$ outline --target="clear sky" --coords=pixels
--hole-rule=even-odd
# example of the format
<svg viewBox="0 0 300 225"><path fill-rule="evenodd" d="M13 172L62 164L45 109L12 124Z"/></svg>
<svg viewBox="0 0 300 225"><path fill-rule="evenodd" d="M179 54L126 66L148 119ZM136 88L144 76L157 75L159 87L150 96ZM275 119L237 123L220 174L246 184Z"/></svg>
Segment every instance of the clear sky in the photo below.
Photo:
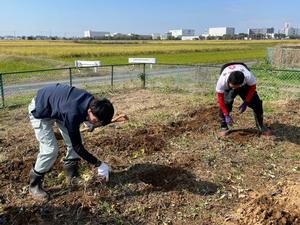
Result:
<svg viewBox="0 0 300 225"><path fill-rule="evenodd" d="M88 30L141 34L164 33L171 29L178 29L182 28L195 29L196 34L201 34L208 30L209 27L217 27L228 26L235 27L236 33L247 32L248 27L253 28L274 27L276 31L283 28L285 22L289 22L294 27L300 27L300 0L185 0L0 0L0 35L47 35L70 36L83 36L83 31Z"/></svg>

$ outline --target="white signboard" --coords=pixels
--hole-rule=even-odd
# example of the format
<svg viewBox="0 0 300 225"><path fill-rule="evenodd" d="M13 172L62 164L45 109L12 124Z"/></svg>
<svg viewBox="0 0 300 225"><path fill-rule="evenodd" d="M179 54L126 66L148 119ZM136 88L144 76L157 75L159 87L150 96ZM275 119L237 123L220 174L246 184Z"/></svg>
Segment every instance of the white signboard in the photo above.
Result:
<svg viewBox="0 0 300 225"><path fill-rule="evenodd" d="M101 66L101 62L99 61L86 61L76 60L75 62L75 66L78 67L91 67L95 66L94 70L96 73L98 69L97 66Z"/></svg>
<svg viewBox="0 0 300 225"><path fill-rule="evenodd" d="M129 58L128 61L130 63L134 63L139 64L137 63L146 64L156 64L156 58Z"/></svg>

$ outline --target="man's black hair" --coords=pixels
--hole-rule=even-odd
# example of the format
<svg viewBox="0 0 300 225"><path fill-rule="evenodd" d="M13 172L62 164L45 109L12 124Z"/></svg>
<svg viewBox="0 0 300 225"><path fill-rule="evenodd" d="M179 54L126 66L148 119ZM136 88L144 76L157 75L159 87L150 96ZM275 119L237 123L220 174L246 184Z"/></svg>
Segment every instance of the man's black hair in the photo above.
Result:
<svg viewBox="0 0 300 225"><path fill-rule="evenodd" d="M235 85L239 85L243 84L244 80L244 76L243 72L239 71L233 71L235 72L231 72L228 78L228 83Z"/></svg>
<svg viewBox="0 0 300 225"><path fill-rule="evenodd" d="M99 121L102 121L102 126L104 126L110 123L113 117L114 113L114 108L112 104L108 99L104 98L94 98L91 102L89 106L91 110L92 113L96 116Z"/></svg>
<svg viewBox="0 0 300 225"><path fill-rule="evenodd" d="M250 71L250 69L245 63L241 62L231 62L229 63L224 64L221 68L220 73L221 74L224 70L224 69L231 65L238 65L236 64L240 65L243 65L246 69Z"/></svg>

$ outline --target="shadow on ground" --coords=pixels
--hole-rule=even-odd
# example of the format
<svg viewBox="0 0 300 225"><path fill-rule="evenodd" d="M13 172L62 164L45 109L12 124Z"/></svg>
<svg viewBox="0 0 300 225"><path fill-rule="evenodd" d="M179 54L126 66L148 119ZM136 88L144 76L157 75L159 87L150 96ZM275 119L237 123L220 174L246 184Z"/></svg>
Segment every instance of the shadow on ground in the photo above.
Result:
<svg viewBox="0 0 300 225"><path fill-rule="evenodd" d="M259 136L259 131L257 129L251 128L243 128L239 129L233 129L229 130L228 135L232 135L247 136Z"/></svg>
<svg viewBox="0 0 300 225"><path fill-rule="evenodd" d="M293 125L278 123L274 123L270 125L270 126L273 132L273 135L280 140L283 141L285 140L295 144L300 145L300 127L295 126Z"/></svg>
<svg viewBox="0 0 300 225"><path fill-rule="evenodd" d="M116 172L112 173L109 185L113 187L119 185L123 185L127 183L138 183L142 182L151 185L152 187L151 191L162 191L166 192L171 191L179 191L186 190L193 193L201 195L211 195L217 192L218 186L212 182L206 181L202 181L190 172L181 168L177 167L172 167L163 165L146 163L144 164L137 164L124 171Z"/></svg>

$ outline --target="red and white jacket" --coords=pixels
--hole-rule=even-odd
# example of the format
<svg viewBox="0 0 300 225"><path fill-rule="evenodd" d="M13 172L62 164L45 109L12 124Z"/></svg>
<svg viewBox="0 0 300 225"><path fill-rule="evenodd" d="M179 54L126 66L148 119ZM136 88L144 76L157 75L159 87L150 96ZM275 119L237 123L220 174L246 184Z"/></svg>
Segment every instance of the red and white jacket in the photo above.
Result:
<svg viewBox="0 0 300 225"><path fill-rule="evenodd" d="M251 100L256 90L256 79L252 72L250 71L244 66L240 64L232 64L234 65L230 65L223 70L220 76L216 86L216 90L218 99L219 105L224 115L225 116L229 115L228 109L226 107L224 99L224 93L225 91L230 89L229 85L228 84L228 78L231 73L235 71L239 71L243 73L245 78L244 77L244 81L242 85L247 85L250 87L246 97L246 101L248 104Z"/></svg>

